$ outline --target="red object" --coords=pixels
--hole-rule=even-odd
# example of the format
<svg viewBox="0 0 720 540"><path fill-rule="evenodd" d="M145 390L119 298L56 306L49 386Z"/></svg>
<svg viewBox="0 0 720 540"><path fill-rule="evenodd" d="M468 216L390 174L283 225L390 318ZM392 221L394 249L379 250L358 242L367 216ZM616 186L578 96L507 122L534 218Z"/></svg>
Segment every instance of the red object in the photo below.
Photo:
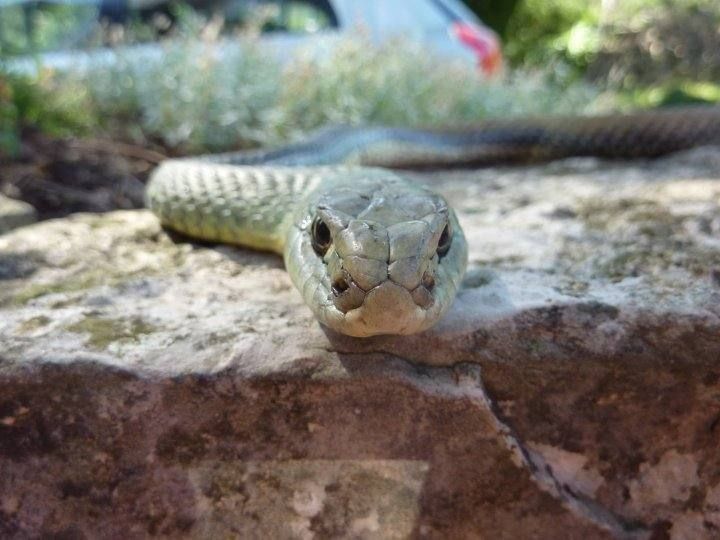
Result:
<svg viewBox="0 0 720 540"><path fill-rule="evenodd" d="M478 64L482 71L488 75L492 75L498 72L502 65L502 58L500 42L496 34L487 28L473 23L461 21L453 23L452 28L452 32L458 40L469 47L476 53L478 60Z"/></svg>

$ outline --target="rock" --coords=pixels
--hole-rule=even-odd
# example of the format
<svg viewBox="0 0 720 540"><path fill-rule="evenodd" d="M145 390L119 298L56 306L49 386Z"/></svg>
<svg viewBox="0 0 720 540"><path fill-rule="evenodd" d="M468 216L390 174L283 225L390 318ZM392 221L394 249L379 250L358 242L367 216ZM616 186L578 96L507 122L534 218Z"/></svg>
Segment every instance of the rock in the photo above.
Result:
<svg viewBox="0 0 720 540"><path fill-rule="evenodd" d="M24 202L8 198L0 193L0 234L2 234L19 227L33 223L37 220L35 209L30 205Z"/></svg>
<svg viewBox="0 0 720 540"><path fill-rule="evenodd" d="M542 166L416 175L445 194L457 209L470 242L471 266L465 285L448 316L424 335L349 339L319 327L292 287L278 257L246 250L172 241L145 210L76 216L26 227L0 237L0 537L66 535L77 537L369 537L650 538L716 538L720 533L720 250L720 151L704 148L653 162L564 161Z"/></svg>

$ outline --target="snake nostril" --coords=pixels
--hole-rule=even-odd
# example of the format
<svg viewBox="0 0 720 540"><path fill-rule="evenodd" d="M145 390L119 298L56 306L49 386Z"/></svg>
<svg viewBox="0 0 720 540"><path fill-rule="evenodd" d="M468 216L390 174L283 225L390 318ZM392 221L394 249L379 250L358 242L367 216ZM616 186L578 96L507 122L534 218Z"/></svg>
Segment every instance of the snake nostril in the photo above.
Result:
<svg viewBox="0 0 720 540"><path fill-rule="evenodd" d="M345 278L341 277L337 279L332 283L332 292L337 296L348 290L350 286Z"/></svg>
<svg viewBox="0 0 720 540"><path fill-rule="evenodd" d="M425 288L430 291L434 288L435 284L435 279L433 275L427 272L423 275L422 283Z"/></svg>

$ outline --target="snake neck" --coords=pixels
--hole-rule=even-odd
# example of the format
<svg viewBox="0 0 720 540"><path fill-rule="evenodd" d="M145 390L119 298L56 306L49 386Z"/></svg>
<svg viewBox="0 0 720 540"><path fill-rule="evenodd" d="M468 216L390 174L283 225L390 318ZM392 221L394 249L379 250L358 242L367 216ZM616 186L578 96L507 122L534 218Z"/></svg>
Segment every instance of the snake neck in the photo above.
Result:
<svg viewBox="0 0 720 540"><path fill-rule="evenodd" d="M146 191L146 205L158 216L165 227L200 240L238 245L283 254L288 230L299 201L319 185L328 174L338 168L253 167L239 167L196 160L168 160L155 171Z"/></svg>

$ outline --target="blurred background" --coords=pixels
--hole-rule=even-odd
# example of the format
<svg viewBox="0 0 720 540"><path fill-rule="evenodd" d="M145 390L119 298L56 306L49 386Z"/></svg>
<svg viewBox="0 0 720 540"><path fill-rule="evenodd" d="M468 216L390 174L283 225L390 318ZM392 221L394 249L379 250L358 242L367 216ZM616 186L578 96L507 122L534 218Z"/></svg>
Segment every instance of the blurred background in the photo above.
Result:
<svg viewBox="0 0 720 540"><path fill-rule="evenodd" d="M458 125L493 117L559 114L581 114L699 102L717 102L720 98L720 2L709 0L345 0L190 0L186 3L150 0L0 0L0 193L32 203L42 219L74 212L141 207L143 186L149 172L164 156L213 152L282 144L326 124Z"/></svg>

